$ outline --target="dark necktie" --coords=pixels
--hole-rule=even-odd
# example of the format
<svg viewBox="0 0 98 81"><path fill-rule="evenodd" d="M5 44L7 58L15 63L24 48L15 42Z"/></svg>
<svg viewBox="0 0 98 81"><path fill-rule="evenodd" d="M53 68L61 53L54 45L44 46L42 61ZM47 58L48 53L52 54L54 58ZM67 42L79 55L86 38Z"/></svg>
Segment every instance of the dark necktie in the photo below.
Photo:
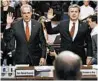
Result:
<svg viewBox="0 0 98 81"><path fill-rule="evenodd" d="M28 23L26 23L26 36L28 42L29 40L30 35Z"/></svg>
<svg viewBox="0 0 98 81"><path fill-rule="evenodd" d="M72 37L73 37L75 30L75 23L73 23L73 25L70 31L71 38Z"/></svg>

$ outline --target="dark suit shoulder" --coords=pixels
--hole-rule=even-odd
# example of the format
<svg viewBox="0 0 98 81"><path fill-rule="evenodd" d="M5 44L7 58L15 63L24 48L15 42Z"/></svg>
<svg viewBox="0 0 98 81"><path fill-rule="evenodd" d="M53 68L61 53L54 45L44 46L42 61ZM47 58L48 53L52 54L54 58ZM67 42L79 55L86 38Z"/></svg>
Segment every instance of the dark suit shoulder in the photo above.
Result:
<svg viewBox="0 0 98 81"><path fill-rule="evenodd" d="M15 29L18 27L18 28L23 25L22 24L23 19L18 19L14 20L14 21L11 25L12 27L10 28Z"/></svg>
<svg viewBox="0 0 98 81"><path fill-rule="evenodd" d="M88 29L89 29L89 24L88 26L87 22L79 21L79 24L83 25L81 26Z"/></svg>
<svg viewBox="0 0 98 81"><path fill-rule="evenodd" d="M32 19L30 20L34 23L40 24L37 20Z"/></svg>
<svg viewBox="0 0 98 81"><path fill-rule="evenodd" d="M15 19L13 23L11 24L13 25L17 24L17 25L24 20L21 19L23 18L19 19Z"/></svg>
<svg viewBox="0 0 98 81"><path fill-rule="evenodd" d="M41 22L40 24L37 20L31 19L32 24L36 26L37 27L41 27Z"/></svg>
<svg viewBox="0 0 98 81"><path fill-rule="evenodd" d="M60 21L60 24L67 23L68 25L69 20L64 20Z"/></svg>
<svg viewBox="0 0 98 81"><path fill-rule="evenodd" d="M84 25L88 25L87 22L79 21L79 23Z"/></svg>

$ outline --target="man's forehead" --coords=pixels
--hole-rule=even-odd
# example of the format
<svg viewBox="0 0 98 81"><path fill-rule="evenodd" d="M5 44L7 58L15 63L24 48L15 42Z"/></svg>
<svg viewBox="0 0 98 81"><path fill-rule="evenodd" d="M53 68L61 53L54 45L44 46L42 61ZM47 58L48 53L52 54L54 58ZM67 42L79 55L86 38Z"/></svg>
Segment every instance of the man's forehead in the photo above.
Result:
<svg viewBox="0 0 98 81"><path fill-rule="evenodd" d="M24 7L22 10L22 12L31 12L30 8L28 7Z"/></svg>
<svg viewBox="0 0 98 81"><path fill-rule="evenodd" d="M1 0L4 1L9 1L7 0Z"/></svg>
<svg viewBox="0 0 98 81"><path fill-rule="evenodd" d="M80 10L76 7L74 7L72 8L68 9L73 11L74 10Z"/></svg>

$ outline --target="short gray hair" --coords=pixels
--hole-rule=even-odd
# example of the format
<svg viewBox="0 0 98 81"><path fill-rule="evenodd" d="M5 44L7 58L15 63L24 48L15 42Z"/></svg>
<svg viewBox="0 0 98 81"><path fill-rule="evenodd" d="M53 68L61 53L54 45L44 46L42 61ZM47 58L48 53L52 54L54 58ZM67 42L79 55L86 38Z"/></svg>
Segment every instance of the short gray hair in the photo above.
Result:
<svg viewBox="0 0 98 81"><path fill-rule="evenodd" d="M76 4L73 4L69 6L68 10L71 8L78 8L80 13L80 6Z"/></svg>
<svg viewBox="0 0 98 81"><path fill-rule="evenodd" d="M55 63L54 63L56 78L59 80L75 80L79 78L80 79L78 76L80 73L80 69L82 65L82 61L80 57L81 56L79 56L76 54L70 51L64 51L60 53L55 60Z"/></svg>
<svg viewBox="0 0 98 81"><path fill-rule="evenodd" d="M26 7L26 8L30 8L31 13L32 12L32 8L31 5L27 4L23 4L25 5L22 5L20 9L22 13L22 9Z"/></svg>

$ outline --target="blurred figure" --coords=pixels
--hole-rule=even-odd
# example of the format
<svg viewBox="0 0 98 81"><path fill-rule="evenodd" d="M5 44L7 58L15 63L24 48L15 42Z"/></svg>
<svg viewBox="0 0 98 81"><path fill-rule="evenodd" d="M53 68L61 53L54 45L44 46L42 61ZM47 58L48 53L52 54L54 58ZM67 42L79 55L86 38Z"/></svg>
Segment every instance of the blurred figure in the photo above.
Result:
<svg viewBox="0 0 98 81"><path fill-rule="evenodd" d="M60 46L60 41L61 37L60 39L60 33L56 34L50 34L52 35L48 34L48 38L47 43L49 46L48 45L49 53L47 57L47 63L51 65L53 65L54 59L55 61L56 54L58 54L60 50L57 50L56 46L55 48L51 45L59 44ZM51 25L53 29L54 28L60 23L62 14L62 11L56 10L58 9L53 8L53 14L57 14L56 15L51 21ZM54 56L53 57L52 52L54 52ZM46 31L47 31L47 30L46 29ZM59 37L59 38L58 39L58 37Z"/></svg>
<svg viewBox="0 0 98 81"><path fill-rule="evenodd" d="M3 52L5 52L5 44L3 38L3 33L0 33L0 41L1 47L0 52L1 60L0 58L1 62L1 66L3 63L3 62L7 55L8 54Z"/></svg>
<svg viewBox="0 0 98 81"><path fill-rule="evenodd" d="M60 23L62 14L62 11L59 11L55 9L53 9L53 14L55 14L55 17L51 20L51 24L52 28L54 28ZM55 41L56 37L60 35L60 33L56 34L51 34L53 35L48 34L48 38L47 42L49 45L53 45ZM60 42L59 41L59 43L60 43Z"/></svg>
<svg viewBox="0 0 98 81"><path fill-rule="evenodd" d="M10 2L10 6L14 8L15 8L15 4L16 4L15 0L9 0Z"/></svg>
<svg viewBox="0 0 98 81"><path fill-rule="evenodd" d="M98 50L97 51L98 47L98 43L97 45L98 39L97 41L98 37L98 28L97 15L92 15L88 17L87 20L89 25L92 30L91 33L92 41L93 53L93 57L91 62L89 63L93 64L97 64L97 62Z"/></svg>
<svg viewBox="0 0 98 81"><path fill-rule="evenodd" d="M57 49L52 46L53 45L56 43L56 44L60 44L60 41L57 41L60 39L60 33L51 35L47 33L47 31L44 23L42 23L44 28L43 31L44 29L44 34L46 39L47 45L48 50L49 48L49 52L46 53L48 53L47 58L47 63L48 65L52 65L55 58L50 55L50 52L53 52L55 50L57 54L59 51ZM51 24L52 28L54 28L58 25L61 20L61 18L62 12L55 9L52 9L55 11L52 13L57 15L52 19ZM42 17L45 19L47 18ZM59 39L58 38L59 35Z"/></svg>
<svg viewBox="0 0 98 81"><path fill-rule="evenodd" d="M7 60L8 62L8 51L6 49L6 44L3 37L4 30L5 32L6 22L7 14L9 13L13 13L15 16L14 11L15 11L13 7L10 6L10 0L2 0L1 2L0 0L1 4L1 9L0 7L1 11L1 23L0 21L1 25L0 37L1 41L0 39L1 45L1 50L0 51L2 51L1 55L2 53L1 66L4 62L4 60ZM5 64L6 64L6 63L5 62Z"/></svg>
<svg viewBox="0 0 98 81"><path fill-rule="evenodd" d="M14 64L28 64L33 66L36 65L43 65L45 64L46 52L46 43L43 32L41 24L35 20L31 19L32 13L32 7L30 5L26 4L24 5L22 5L21 8L21 13L22 19L21 19L17 21L13 22L14 20L13 15L12 13L8 13L7 16L7 24L6 29L4 33L4 41L6 42L7 50L12 51L14 48L15 50L15 54L13 56ZM16 49L15 46L15 40L16 42Z"/></svg>
<svg viewBox="0 0 98 81"><path fill-rule="evenodd" d="M98 4L95 9L95 11L98 15Z"/></svg>
<svg viewBox="0 0 98 81"><path fill-rule="evenodd" d="M22 5L29 4L29 0L19 0L18 6L17 4L15 8L16 18L21 18L21 10L20 9Z"/></svg>
<svg viewBox="0 0 98 81"><path fill-rule="evenodd" d="M2 0L1 4L2 2L1 11L1 32L5 32L4 31L6 24L7 13L8 14L10 12L14 14L15 16L14 11L15 11L13 7L9 6L10 3L9 0Z"/></svg>
<svg viewBox="0 0 98 81"><path fill-rule="evenodd" d="M68 51L64 51L60 53L55 60L54 66L55 68L55 78L58 80L80 80L81 78L81 74L80 69L82 65L82 62L79 56L76 54L72 52Z"/></svg>
<svg viewBox="0 0 98 81"><path fill-rule="evenodd" d="M89 16L94 14L95 13L93 8L89 5L89 0L84 0L84 4L80 7L80 20L83 20Z"/></svg>

